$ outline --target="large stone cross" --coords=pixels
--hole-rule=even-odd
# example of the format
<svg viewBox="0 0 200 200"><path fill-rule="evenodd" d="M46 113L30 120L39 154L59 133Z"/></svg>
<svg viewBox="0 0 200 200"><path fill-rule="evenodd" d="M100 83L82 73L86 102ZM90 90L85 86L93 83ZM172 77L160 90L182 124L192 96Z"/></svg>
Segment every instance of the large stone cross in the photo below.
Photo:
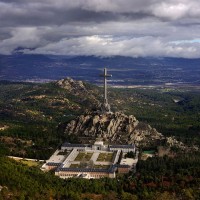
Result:
<svg viewBox="0 0 200 200"><path fill-rule="evenodd" d="M112 75L108 74L107 75L107 70L108 69L104 68L104 74L103 74L99 76L104 77L104 96L103 109L102 107L103 111L108 112L110 112L110 106L108 102L107 93L107 79L108 77L112 77Z"/></svg>

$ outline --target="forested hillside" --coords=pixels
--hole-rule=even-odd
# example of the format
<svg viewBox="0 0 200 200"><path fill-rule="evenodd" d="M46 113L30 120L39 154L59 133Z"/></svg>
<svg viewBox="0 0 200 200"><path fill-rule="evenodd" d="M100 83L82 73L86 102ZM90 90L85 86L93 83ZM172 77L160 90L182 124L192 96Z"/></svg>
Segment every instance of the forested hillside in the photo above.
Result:
<svg viewBox="0 0 200 200"><path fill-rule="evenodd" d="M200 171L199 167L200 163L200 155L183 155L176 159L171 159L166 157L162 158L154 158L139 162L137 168L137 173L119 177L116 179L106 179L108 178L94 180L78 179L73 179L63 180L50 173L43 173L40 169L23 165L4 157L0 157L0 184L3 188L0 193L0 199L4 200L7 199L36 199L40 200L55 199L67 199L71 200L88 199L97 199L101 200L105 199L122 200L138 200L142 199L155 200L195 199L199 199L200 195Z"/></svg>
<svg viewBox="0 0 200 200"><path fill-rule="evenodd" d="M44 173L37 167L31 167L16 161L11 160L4 156L11 155L40 159L47 159L56 148L65 141L75 142L78 139L74 136L68 137L63 134L63 128L65 124L80 114L89 110L97 110L102 97L102 88L85 83L74 83L69 81L70 85L66 84L64 88L56 82L42 84L1 82L0 87L0 187L1 185L0 199L93 199L158 199L199 199L200 195L200 167L200 155L198 151L194 152L185 152L178 149L173 149L174 154L170 157L169 156L149 158L145 161L139 160L136 173L131 173L125 176L120 176L113 180L107 179L92 180L76 179L63 180L56 177L51 173ZM109 100L113 111L122 111L127 114L131 114L141 121L145 122L156 128L160 132L167 136L174 136L179 140L183 142L190 147L200 145L200 95L198 91L192 90L167 88L149 89L129 89L109 88ZM82 89L77 90L81 84Z"/></svg>
<svg viewBox="0 0 200 200"><path fill-rule="evenodd" d="M83 113L87 110L94 110L98 108L98 102L102 102L102 88L97 87L89 84L84 83L85 90L80 89L77 84L69 83L68 87L63 87L56 82L43 84L21 83L1 82L0 87L0 137L1 145L8 147L11 155L15 155L41 159L47 159L57 146L66 140L76 140L76 138L65 138L63 134L63 123L65 124L78 115ZM109 88L109 99L112 111L122 111L126 114L135 116L139 121L148 123L166 136L175 136L179 140L190 146L195 145L200 145L200 95L198 91L193 90L164 88L156 89L127 89Z"/></svg>
<svg viewBox="0 0 200 200"><path fill-rule="evenodd" d="M11 155L22 156L33 158L47 159L58 145L62 143L65 138L62 138L62 133L59 128L60 124L65 123L84 111L93 106L93 102L86 96L83 98L80 93L74 95L72 91L69 91L58 86L54 83L42 84L20 83L16 83L2 82L0 85L0 140L1 144L9 148Z"/></svg>

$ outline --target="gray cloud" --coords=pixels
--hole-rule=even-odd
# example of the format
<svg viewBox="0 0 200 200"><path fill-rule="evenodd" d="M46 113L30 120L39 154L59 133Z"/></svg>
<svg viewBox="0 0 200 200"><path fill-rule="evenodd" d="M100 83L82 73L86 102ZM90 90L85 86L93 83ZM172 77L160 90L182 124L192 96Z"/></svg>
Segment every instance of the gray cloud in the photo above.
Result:
<svg viewBox="0 0 200 200"><path fill-rule="evenodd" d="M24 48L23 53L74 55L88 55L107 56L120 55L137 57L138 56L162 56L185 57L200 57L200 26L199 22L200 12L200 2L197 0L118 0L77 0L70 1L62 0L47 0L43 1L39 0L5 0L0 2L0 54L10 54L19 47Z"/></svg>

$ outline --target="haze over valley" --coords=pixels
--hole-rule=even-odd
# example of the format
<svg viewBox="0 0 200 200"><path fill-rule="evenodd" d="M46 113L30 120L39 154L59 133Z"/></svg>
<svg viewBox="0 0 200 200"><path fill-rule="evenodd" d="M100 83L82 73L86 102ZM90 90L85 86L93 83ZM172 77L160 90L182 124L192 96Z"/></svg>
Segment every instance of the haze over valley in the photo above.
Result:
<svg viewBox="0 0 200 200"><path fill-rule="evenodd" d="M76 80L81 80L96 84L102 84L102 80L98 75L100 74L104 67L107 67L109 72L114 76L109 81L110 86L178 86L200 86L200 59L169 58L153 58L149 57L145 58L139 58L123 57L119 56L115 57L105 57L83 56L70 57L64 56L30 55L14 55L10 56L0 56L0 80L35 82L46 82L58 80L63 78L70 77Z"/></svg>

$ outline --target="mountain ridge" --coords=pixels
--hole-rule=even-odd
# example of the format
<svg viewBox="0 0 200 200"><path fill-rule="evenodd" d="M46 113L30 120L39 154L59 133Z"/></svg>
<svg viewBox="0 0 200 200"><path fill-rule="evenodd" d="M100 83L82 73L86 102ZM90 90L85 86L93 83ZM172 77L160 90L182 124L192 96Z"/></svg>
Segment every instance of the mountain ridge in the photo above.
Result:
<svg viewBox="0 0 200 200"><path fill-rule="evenodd" d="M178 84L192 84L196 85L199 84L200 69L199 71L200 63L200 59L169 58L157 58L149 57L143 58L141 57L137 58L117 56L115 57L106 57L84 56L76 56L72 57L62 56L38 55L23 55L9 55L11 56L0 55L0 71L1 73L0 80L25 81L42 82L47 82L61 79L68 76L74 79L87 81L91 83L100 84L101 80L98 76L105 66L107 66L109 71L113 74L114 79L110 79L110 84L115 85L164 85L169 83Z"/></svg>

